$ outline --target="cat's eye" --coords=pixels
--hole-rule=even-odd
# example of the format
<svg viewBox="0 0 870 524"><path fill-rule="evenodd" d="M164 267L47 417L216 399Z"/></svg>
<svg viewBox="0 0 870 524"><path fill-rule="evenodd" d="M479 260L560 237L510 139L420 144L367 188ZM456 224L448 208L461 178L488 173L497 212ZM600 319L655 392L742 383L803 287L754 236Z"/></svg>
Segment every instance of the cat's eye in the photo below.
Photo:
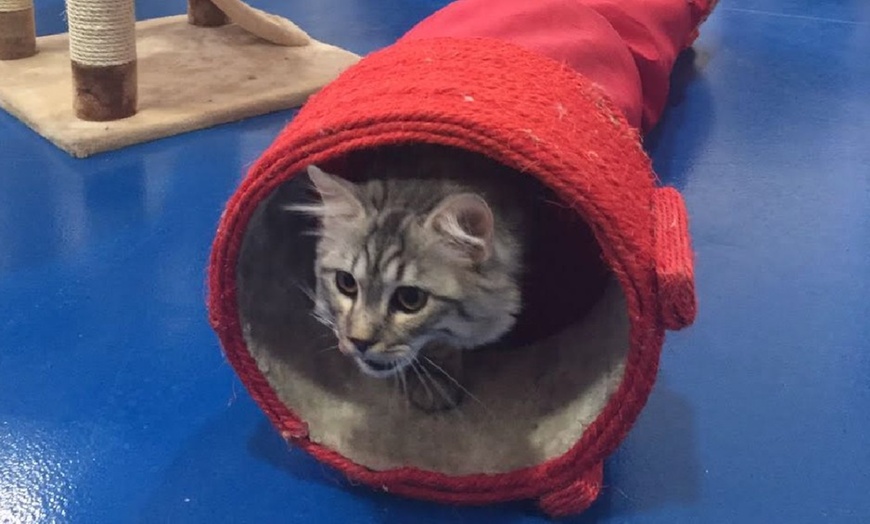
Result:
<svg viewBox="0 0 870 524"><path fill-rule="evenodd" d="M349 297L353 297L357 294L358 286L354 277L350 273L342 271L337 271L335 277L336 286L341 293Z"/></svg>
<svg viewBox="0 0 870 524"><path fill-rule="evenodd" d="M394 308L405 313L415 313L421 310L426 304L428 300L428 294L424 291L416 287L404 286L396 289L392 300Z"/></svg>

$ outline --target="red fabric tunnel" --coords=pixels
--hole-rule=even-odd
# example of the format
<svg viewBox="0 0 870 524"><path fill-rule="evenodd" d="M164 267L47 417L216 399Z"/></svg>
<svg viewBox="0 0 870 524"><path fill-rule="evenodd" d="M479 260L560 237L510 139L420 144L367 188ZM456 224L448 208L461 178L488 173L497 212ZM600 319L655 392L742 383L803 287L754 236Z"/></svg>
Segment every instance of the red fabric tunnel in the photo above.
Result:
<svg viewBox="0 0 870 524"><path fill-rule="evenodd" d="M533 498L552 516L582 512L597 496L601 486L603 461L624 438L644 405L655 380L665 329L679 329L693 322L696 308L692 257L682 196L674 189L657 187L651 164L641 145L641 134L656 125L666 103L670 71L679 52L693 43L699 25L713 9L714 0L457 0L418 25L394 45L366 57L310 99L249 172L227 205L216 234L209 269L209 306L211 322L233 367L273 424L292 443L356 481L400 495L448 503L477 504ZM247 349L238 312L237 269L244 233L254 211L271 193L310 164L328 163L353 151L404 142L424 142L472 150L532 176L555 191L591 229L605 261L622 288L628 309L630 343L623 380L602 412L567 453L535 466L501 474L452 476L408 467L375 472L308 438L307 424L277 397Z"/></svg>

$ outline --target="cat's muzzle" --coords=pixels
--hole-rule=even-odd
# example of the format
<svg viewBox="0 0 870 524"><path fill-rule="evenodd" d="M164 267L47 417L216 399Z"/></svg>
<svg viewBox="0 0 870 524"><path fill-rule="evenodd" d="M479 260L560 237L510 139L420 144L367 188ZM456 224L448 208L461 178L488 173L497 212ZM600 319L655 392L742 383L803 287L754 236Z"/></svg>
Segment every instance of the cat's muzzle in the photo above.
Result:
<svg viewBox="0 0 870 524"><path fill-rule="evenodd" d="M407 366L411 362L411 358L405 357L389 360L376 360L355 355L354 360L363 373L378 378L386 378L395 375Z"/></svg>

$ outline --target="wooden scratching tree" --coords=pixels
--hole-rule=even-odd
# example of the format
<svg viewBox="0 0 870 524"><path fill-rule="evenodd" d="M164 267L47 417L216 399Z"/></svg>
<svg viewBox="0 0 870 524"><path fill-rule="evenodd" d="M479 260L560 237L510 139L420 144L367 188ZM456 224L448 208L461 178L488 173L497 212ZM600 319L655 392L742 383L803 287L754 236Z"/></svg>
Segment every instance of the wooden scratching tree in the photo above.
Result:
<svg viewBox="0 0 870 524"><path fill-rule="evenodd" d="M137 108L137 65L134 0L70 0L66 3L69 29L70 55L74 89L74 109L77 117L91 121L110 121L135 115Z"/></svg>
<svg viewBox="0 0 870 524"><path fill-rule="evenodd" d="M289 20L257 10L239 0L188 0L188 14L137 22L134 0L67 0L68 33L36 38L33 0L0 0L0 106L69 153L79 157L299 105L359 58L353 53L316 41Z"/></svg>

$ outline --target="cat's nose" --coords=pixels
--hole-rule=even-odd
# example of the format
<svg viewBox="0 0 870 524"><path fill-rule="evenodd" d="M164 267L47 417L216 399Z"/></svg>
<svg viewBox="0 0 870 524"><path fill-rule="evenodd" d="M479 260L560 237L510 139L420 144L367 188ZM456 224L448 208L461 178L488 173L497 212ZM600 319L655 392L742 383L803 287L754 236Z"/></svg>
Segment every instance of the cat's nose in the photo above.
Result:
<svg viewBox="0 0 870 524"><path fill-rule="evenodd" d="M374 345L374 341L370 340L366 340L354 338L349 338L349 341L354 345L356 349L360 354L364 354Z"/></svg>

